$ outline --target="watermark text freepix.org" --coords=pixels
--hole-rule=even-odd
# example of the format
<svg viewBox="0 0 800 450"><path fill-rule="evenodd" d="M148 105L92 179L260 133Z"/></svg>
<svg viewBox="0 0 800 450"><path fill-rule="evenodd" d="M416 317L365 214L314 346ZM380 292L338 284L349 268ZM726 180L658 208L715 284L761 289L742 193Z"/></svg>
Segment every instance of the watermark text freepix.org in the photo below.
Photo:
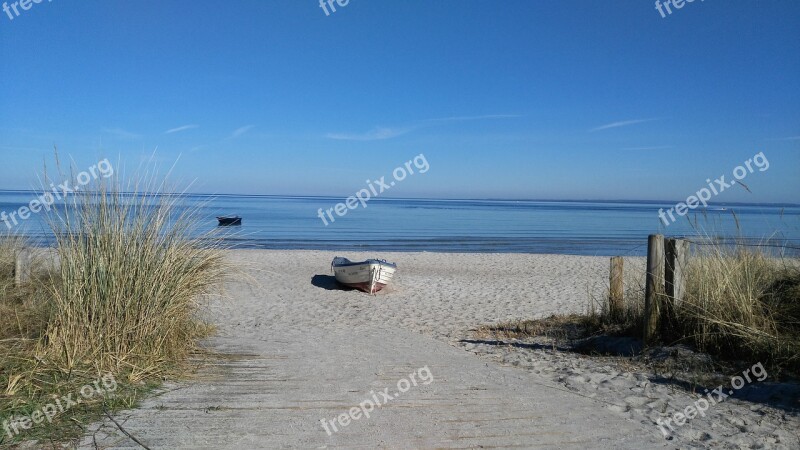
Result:
<svg viewBox="0 0 800 450"><path fill-rule="evenodd" d="M413 159L408 161L402 166L398 166L392 173L394 180L387 184L384 176L374 182L370 180L366 180L369 189L365 188L360 190L353 196L348 197L345 201L325 210L319 207L317 216L321 219L325 226L328 226L328 218L331 223L335 222L334 213L339 217L346 215L349 210L356 209L360 204L363 208L367 208L367 203L371 198L376 197L395 186L397 182L402 181L411 175L414 175L414 167L422 174L426 173L431 168L424 154L421 153Z"/></svg>
<svg viewBox="0 0 800 450"><path fill-rule="evenodd" d="M25 11L29 11L34 4L38 4L43 2L43 0L18 0L11 3L3 2L2 9L5 13L12 22L15 17L19 17L21 13L20 10ZM48 0L48 2L52 2L52 0Z"/></svg>
<svg viewBox="0 0 800 450"><path fill-rule="evenodd" d="M688 3L692 3L696 0L663 0L663 4L661 0L655 0L655 8L660 14L662 18L664 18L673 13L671 7L674 7L676 9L680 9ZM702 2L703 0L699 0Z"/></svg>
<svg viewBox="0 0 800 450"><path fill-rule="evenodd" d="M675 412L672 417L664 420L657 418L656 423L665 438L669 438L669 433L665 427L668 427L670 431L674 432L673 421L676 426L682 426L698 415L705 417L705 413L710 407L722 402L749 383L756 381L762 382L769 376L763 366L760 362L743 371L741 376L735 376L731 379L730 386L727 388L721 385L711 391L705 389L705 397L701 396L692 405L688 406L681 412ZM751 379L751 373L755 380Z"/></svg>
<svg viewBox="0 0 800 450"><path fill-rule="evenodd" d="M29 430L45 421L51 423L56 416L65 412L71 408L93 398L107 396L107 394L112 393L117 390L117 383L113 375L109 373L90 384L84 385L79 391L79 395L72 393L55 399L55 403L50 403L26 416L17 416L2 422L2 428L10 439L12 439L24 430Z"/></svg>
<svg viewBox="0 0 800 450"><path fill-rule="evenodd" d="M681 202L670 208L666 212L660 207L658 215L666 227L676 221L673 211L679 216L685 216L689 210L693 210L701 204L706 208L708 200L712 199L712 194L717 195L746 177L750 173L754 173L753 163L761 173L769 169L769 162L762 151L757 154L743 163L745 164L736 167L733 171L733 176L734 180L728 183L724 174L712 182L711 179L705 179L708 184L708 188L702 188L692 195L687 198L685 203Z"/></svg>
<svg viewBox="0 0 800 450"><path fill-rule="evenodd" d="M329 8L334 13L337 11L335 5L337 3L340 7L344 7L349 4L350 0L319 0L320 8L322 8L326 16L330 16Z"/></svg>
<svg viewBox="0 0 800 450"><path fill-rule="evenodd" d="M17 226L20 220L26 220L31 217L31 213L39 213L43 208L48 212L56 200L61 200L69 195L78 191L84 186L88 185L92 180L96 180L101 177L106 178L113 176L114 172L113 166L107 158L90 167L87 171L80 172L77 176L74 185L70 179L58 185L50 183L50 191L46 191L33 200L31 200L27 206L22 206L18 210L8 213L5 211L0 211L0 219L6 226L10 230L12 226Z"/></svg>
<svg viewBox="0 0 800 450"><path fill-rule="evenodd" d="M418 381L425 385L431 384L434 380L433 376L427 365L409 374L408 378L403 378L397 382L397 392L390 394L388 387L377 393L370 390L371 398L361 402L357 407L353 407L346 413L344 413L331 420L320 419L321 424L329 436L339 431L337 424L343 428L349 425L353 421L359 420L362 416L369 418L372 412L376 407L380 408L392 400L397 398L403 393L407 392L413 386L417 387Z"/></svg>

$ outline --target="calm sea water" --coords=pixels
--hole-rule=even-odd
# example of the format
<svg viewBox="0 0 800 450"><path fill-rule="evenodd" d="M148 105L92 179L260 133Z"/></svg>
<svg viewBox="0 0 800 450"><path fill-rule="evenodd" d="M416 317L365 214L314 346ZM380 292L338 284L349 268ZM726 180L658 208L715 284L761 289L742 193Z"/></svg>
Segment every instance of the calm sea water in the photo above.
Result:
<svg viewBox="0 0 800 450"><path fill-rule="evenodd" d="M671 236L694 236L745 237L751 240L792 247L800 247L800 205L713 205L707 211L691 213L692 226L685 217L666 228L658 216L658 208L669 208L671 204L642 202L526 201L374 199L365 208L359 207L325 226L317 214L319 208L326 210L341 202L342 198L222 195L218 196L192 195L184 199L187 207L200 208L200 216L206 221L201 230L223 233L232 246L240 248L396 251L503 252L599 255L641 255L646 253L646 235L659 232ZM39 242L47 243L49 233L41 215L35 215L12 229ZM29 192L0 192L0 210L9 213L28 203L35 195ZM244 218L242 227L219 228L215 219L217 215L239 215ZM789 249L787 253L797 255L798 250ZM7 230L5 224L0 222L0 230Z"/></svg>

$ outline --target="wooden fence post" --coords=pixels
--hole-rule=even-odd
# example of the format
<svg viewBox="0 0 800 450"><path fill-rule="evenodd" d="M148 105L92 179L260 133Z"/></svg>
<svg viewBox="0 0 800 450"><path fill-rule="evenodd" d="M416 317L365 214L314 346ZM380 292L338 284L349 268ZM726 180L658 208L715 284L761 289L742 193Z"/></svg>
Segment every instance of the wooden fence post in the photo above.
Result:
<svg viewBox="0 0 800 450"><path fill-rule="evenodd" d="M666 259L665 274L665 290L672 307L678 307L684 298L685 290L685 269L687 262L689 246L689 242L682 239L668 239L665 244L665 255Z"/></svg>
<svg viewBox="0 0 800 450"><path fill-rule="evenodd" d="M15 260L15 267L14 272L15 284L17 287L21 286L24 282L28 281L29 275L29 263L28 250L23 247L16 253Z"/></svg>
<svg viewBox="0 0 800 450"><path fill-rule="evenodd" d="M620 256L611 257L610 264L610 272L609 281L610 285L609 292L609 308L610 316L614 319L622 317L624 308L623 258Z"/></svg>
<svg viewBox="0 0 800 450"><path fill-rule="evenodd" d="M664 292L664 267L665 263L664 252L664 239L663 235L657 234L648 236L647 269L646 277L644 322L643 326L644 332L644 341L645 345L649 345L653 343L659 334L660 311L661 309L659 304Z"/></svg>

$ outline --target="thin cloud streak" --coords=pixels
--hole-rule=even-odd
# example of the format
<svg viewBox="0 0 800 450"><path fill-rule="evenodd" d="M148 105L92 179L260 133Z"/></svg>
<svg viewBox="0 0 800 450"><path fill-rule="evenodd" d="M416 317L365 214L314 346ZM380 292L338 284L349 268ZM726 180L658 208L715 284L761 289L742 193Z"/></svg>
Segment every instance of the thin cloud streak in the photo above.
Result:
<svg viewBox="0 0 800 450"><path fill-rule="evenodd" d="M194 147L189 150L189 153L193 153L204 149L209 147L209 145L199 145Z"/></svg>
<svg viewBox="0 0 800 450"><path fill-rule="evenodd" d="M385 140L400 136L412 131L417 127L407 128L399 128L377 127L365 133L358 134L340 133L330 133L324 136L329 139L340 140L363 141Z"/></svg>
<svg viewBox="0 0 800 450"><path fill-rule="evenodd" d="M648 122L658 120L654 118L650 118L648 119L636 119L632 120L622 121L611 123L594 128L589 130L590 132L594 132L608 129L621 127L628 126L636 124Z"/></svg>
<svg viewBox="0 0 800 450"><path fill-rule="evenodd" d="M463 116L440 118L430 119L424 120L412 125L397 127L386 127L380 126L364 133L329 133L325 135L326 138L337 140L366 141L384 140L394 138L422 128L433 126L441 123L476 120L499 119L521 117L518 115L482 115L478 116Z"/></svg>
<svg viewBox="0 0 800 450"><path fill-rule="evenodd" d="M187 130L192 129L198 128L198 125L191 124L193 125L186 125L174 128L168 130L163 134L170 134Z"/></svg>
<svg viewBox="0 0 800 450"><path fill-rule="evenodd" d="M491 115L469 116L460 116L443 118L431 119L426 120L425 122L452 122L459 121L480 120L493 119L516 118L521 117L520 115L506 114L500 114L496 115Z"/></svg>
<svg viewBox="0 0 800 450"><path fill-rule="evenodd" d="M621 150L634 150L634 151L638 150L642 151L653 150L658 150L671 149L675 147L671 146L648 146L650 147L644 146L646 147L634 147L624 148Z"/></svg>
<svg viewBox="0 0 800 450"><path fill-rule="evenodd" d="M771 139L771 140L776 141L791 141L800 140L800 136L791 136L789 137L779 138L775 139Z"/></svg>
<svg viewBox="0 0 800 450"><path fill-rule="evenodd" d="M255 127L255 125L249 125L238 128L234 131L230 137L230 138L234 139L240 137Z"/></svg>

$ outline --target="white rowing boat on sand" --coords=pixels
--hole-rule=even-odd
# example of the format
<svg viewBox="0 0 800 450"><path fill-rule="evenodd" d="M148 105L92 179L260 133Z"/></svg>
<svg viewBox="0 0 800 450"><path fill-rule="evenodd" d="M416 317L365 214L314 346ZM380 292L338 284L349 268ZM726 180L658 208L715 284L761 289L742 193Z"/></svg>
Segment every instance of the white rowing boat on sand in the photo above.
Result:
<svg viewBox="0 0 800 450"><path fill-rule="evenodd" d="M332 267L336 280L340 283L347 286L359 289L368 293L376 293L385 287L391 280L398 266L385 260L371 259L359 262L354 262L342 257L335 257L332 263Z"/></svg>

